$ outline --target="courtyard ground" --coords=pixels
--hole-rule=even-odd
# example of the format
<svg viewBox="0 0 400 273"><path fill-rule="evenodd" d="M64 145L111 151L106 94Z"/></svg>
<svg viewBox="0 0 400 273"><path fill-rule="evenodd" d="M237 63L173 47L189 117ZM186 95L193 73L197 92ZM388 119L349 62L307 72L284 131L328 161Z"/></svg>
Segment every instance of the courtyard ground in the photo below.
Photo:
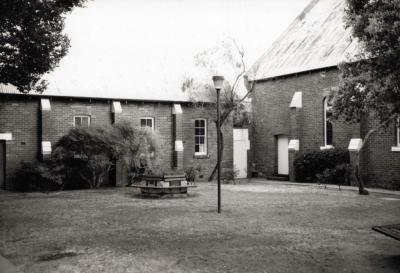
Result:
<svg viewBox="0 0 400 273"><path fill-rule="evenodd" d="M222 192L223 211L219 216L216 212L216 185L205 183L190 191L190 197L183 199L141 199L134 188L117 188L94 190L70 191L50 193L0 193L0 254L9 260L22 272L44 273L67 272L110 272L114 273L127 272L333 272L400 272L400 242L370 230L373 225L400 223L400 196L373 193L369 196L359 196L357 192L318 188L305 185L290 185L261 181L254 181L248 184L236 185L223 185Z"/></svg>

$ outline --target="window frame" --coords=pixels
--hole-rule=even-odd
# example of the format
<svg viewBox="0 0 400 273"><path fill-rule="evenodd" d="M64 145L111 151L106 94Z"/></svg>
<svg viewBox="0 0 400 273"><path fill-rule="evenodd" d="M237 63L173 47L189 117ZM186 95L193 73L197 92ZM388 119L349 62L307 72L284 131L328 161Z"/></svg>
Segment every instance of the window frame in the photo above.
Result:
<svg viewBox="0 0 400 273"><path fill-rule="evenodd" d="M152 128L150 129L154 131L155 129L155 118L153 117L140 117L140 128ZM147 126L147 120L151 120L152 122L152 126ZM142 120L146 120L146 126L142 126Z"/></svg>
<svg viewBox="0 0 400 273"><path fill-rule="evenodd" d="M208 139L207 135L208 131L207 129L208 125L207 123L207 119L201 118L196 118L194 121L194 155L197 156L204 156L208 154ZM204 138L204 152L196 152L196 145L197 145L196 141L196 137L198 137L199 136L203 136ZM204 121L204 130L204 135L196 135L196 129L199 128L199 129L203 128L203 127L196 127L196 121Z"/></svg>
<svg viewBox="0 0 400 273"><path fill-rule="evenodd" d="M91 116L89 115L74 115L73 118L73 127L75 128L79 128L76 125L76 118L80 118L81 119L81 123L82 125L82 118L87 118L88 120L88 126L86 127L90 127L91 125ZM79 127L83 127L84 126L80 125Z"/></svg>
<svg viewBox="0 0 400 273"><path fill-rule="evenodd" d="M400 118L398 118L395 124L396 141L396 147L400 147Z"/></svg>
<svg viewBox="0 0 400 273"><path fill-rule="evenodd" d="M324 144L323 148L327 149L332 148L333 148L333 129L332 122L330 122L332 127L332 137L331 135L332 141L331 139L332 143L330 144L328 144L328 140L327 119L327 112L332 109L332 105L329 105L328 102L329 98L327 97L326 96L323 100L323 132Z"/></svg>

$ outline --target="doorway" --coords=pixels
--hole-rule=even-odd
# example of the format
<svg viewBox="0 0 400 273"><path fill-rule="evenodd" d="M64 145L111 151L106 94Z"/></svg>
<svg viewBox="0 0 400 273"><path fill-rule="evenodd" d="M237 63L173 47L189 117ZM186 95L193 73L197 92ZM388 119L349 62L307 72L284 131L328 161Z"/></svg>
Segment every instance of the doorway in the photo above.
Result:
<svg viewBox="0 0 400 273"><path fill-rule="evenodd" d="M233 137L234 143L233 148L234 154L233 152L234 166L235 170L238 170L238 173L237 178L247 178L247 164L248 166L247 155L248 149L250 148L250 144L248 138L248 129L239 129L235 128L234 130L233 128Z"/></svg>
<svg viewBox="0 0 400 273"><path fill-rule="evenodd" d="M283 175L288 175L289 173L289 161L288 142L288 137L284 135L278 135L277 144L277 150L278 174Z"/></svg>

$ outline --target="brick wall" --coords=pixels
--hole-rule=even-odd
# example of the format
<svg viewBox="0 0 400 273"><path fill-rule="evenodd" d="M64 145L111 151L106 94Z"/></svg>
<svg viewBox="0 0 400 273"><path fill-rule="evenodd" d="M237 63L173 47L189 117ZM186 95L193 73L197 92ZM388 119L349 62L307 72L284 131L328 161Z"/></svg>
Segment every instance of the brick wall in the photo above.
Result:
<svg viewBox="0 0 400 273"><path fill-rule="evenodd" d="M328 95L331 88L337 86L339 81L338 70L333 69L326 71L320 71L260 82L256 84L252 100L253 104L254 118L251 139L251 148L252 160L256 165L257 170L266 176L273 174L276 170L277 161L275 136L280 134L290 136L297 135L300 140L300 150L298 154L318 150L324 145L323 124L323 98ZM372 142L366 146L364 169L369 171L366 177L371 185L379 185L384 187L394 183L399 185L400 165L399 157L400 153L391 152L390 148L394 142L394 128L393 130L375 135ZM339 148L347 148L351 138L360 137L360 123L351 125L336 121L333 125L333 146ZM291 117L289 106L294 93L302 91L302 99L303 107L298 109L297 118ZM297 123L297 129L295 135L291 124L295 119Z"/></svg>
<svg viewBox="0 0 400 273"><path fill-rule="evenodd" d="M13 169L17 167L21 161L30 162L36 162L39 155L39 122L38 118L39 114L39 101L37 100L26 98L19 98L5 99L5 97L0 97L0 133L12 133L12 141L6 141L6 180L8 182Z"/></svg>
<svg viewBox="0 0 400 273"><path fill-rule="evenodd" d="M111 125L111 118L110 105L108 101L94 101L90 102L89 100L67 100L51 99L51 109L46 118L50 118L46 123L46 131L43 131L43 139L47 139L52 142L53 146L57 142L59 138L66 134L69 130L73 128L74 122L74 116L90 116L91 126L96 126Z"/></svg>
<svg viewBox="0 0 400 273"><path fill-rule="evenodd" d="M193 109L191 106L187 106L182 107L183 111L183 128L184 162L184 168L192 166L201 169L200 178L206 180L211 173L217 161L217 137L215 121L216 113L216 107L197 106ZM221 129L223 134L224 147L221 165L221 171L232 169L233 165L233 122L231 118L226 121L224 125ZM207 121L207 156L194 156L195 148L194 127L195 119L199 118L205 118Z"/></svg>
<svg viewBox="0 0 400 273"><path fill-rule="evenodd" d="M73 127L75 115L91 116L91 126L109 126L113 123L113 119L118 118L117 122L125 120L136 126L140 126L140 117L154 117L155 130L159 133L164 148L163 157L163 168L167 171L174 169L174 151L175 147L173 103L121 101L122 112L114 116L111 110L111 101L107 100L74 99L58 98L51 98L51 110L45 112L40 110L40 97L26 96L0 95L0 132L11 132L14 140L6 142L6 173L8 177L18 165L20 161L35 162L41 158L41 141L50 141L53 145ZM183 155L184 168L192 166L201 168L203 177L207 178L216 162L216 129L213 120L216 114L215 107L194 107L187 104L182 106L182 130L177 133L182 134L184 150ZM197 117L207 119L208 155L200 159L194 156L194 121ZM230 119L223 128L225 145L222 167L226 169L233 167L233 139L232 120Z"/></svg>
<svg viewBox="0 0 400 273"><path fill-rule="evenodd" d="M367 186L388 188L389 189L395 189L400 190L400 152L391 151L392 146L395 146L396 141L395 134L395 124L391 124L386 130L381 130L374 133L363 150L361 156L361 162L362 173L367 185ZM376 120L374 120L370 117L368 122L366 118L361 121L361 136L364 137L367 133L367 132L378 124Z"/></svg>
<svg viewBox="0 0 400 273"><path fill-rule="evenodd" d="M150 117L154 119L154 129L159 135L162 142L163 150L163 160L161 161L163 164L163 168L168 171L172 168L174 146L173 143L174 142L173 135L173 127L172 104L168 103L152 103L130 102L121 102L122 112L118 114L118 121L126 121L130 122L134 126L140 127L140 118L145 117Z"/></svg>

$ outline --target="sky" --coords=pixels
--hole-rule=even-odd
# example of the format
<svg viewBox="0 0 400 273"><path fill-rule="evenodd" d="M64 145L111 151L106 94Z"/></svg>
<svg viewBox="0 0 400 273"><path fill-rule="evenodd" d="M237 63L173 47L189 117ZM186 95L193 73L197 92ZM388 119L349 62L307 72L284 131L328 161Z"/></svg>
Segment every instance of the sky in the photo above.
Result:
<svg viewBox="0 0 400 273"><path fill-rule="evenodd" d="M309 0L157 0L90 0L84 8L77 8L67 16L65 30L71 41L69 52L61 61L59 67L45 77L50 81L49 92L66 92L77 95L84 90L112 95L116 93L141 95L150 92L162 93L166 96L174 96L180 89L184 77L195 77L197 72L194 63L194 56L200 52L218 45L226 39L233 38L245 51L245 60L248 67L257 60L311 1Z"/></svg>

